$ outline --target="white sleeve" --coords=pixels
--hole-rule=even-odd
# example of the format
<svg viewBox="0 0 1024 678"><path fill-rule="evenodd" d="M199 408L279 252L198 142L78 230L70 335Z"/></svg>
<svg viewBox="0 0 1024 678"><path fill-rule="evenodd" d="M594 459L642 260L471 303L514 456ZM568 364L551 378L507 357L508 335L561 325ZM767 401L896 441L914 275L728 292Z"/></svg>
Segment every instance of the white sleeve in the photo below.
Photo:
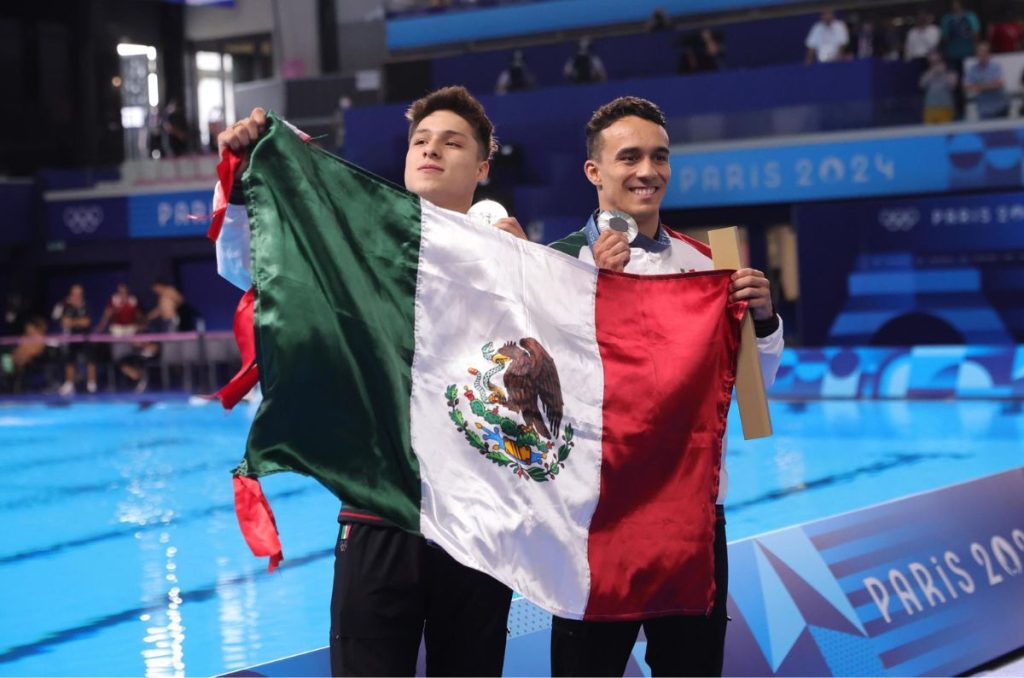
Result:
<svg viewBox="0 0 1024 678"><path fill-rule="evenodd" d="M771 334L765 337L756 339L757 346L764 383L766 390L773 384L779 367L784 346L783 325L781 317L779 317L779 327Z"/></svg>
<svg viewBox="0 0 1024 678"><path fill-rule="evenodd" d="M216 242L217 271L220 276L245 292L252 286L251 270L250 229L248 217L245 206L229 204L227 210L220 235Z"/></svg>
<svg viewBox="0 0 1024 678"><path fill-rule="evenodd" d="M817 49L820 43L820 33L819 24L815 24L809 32L805 42L805 46L810 49Z"/></svg>

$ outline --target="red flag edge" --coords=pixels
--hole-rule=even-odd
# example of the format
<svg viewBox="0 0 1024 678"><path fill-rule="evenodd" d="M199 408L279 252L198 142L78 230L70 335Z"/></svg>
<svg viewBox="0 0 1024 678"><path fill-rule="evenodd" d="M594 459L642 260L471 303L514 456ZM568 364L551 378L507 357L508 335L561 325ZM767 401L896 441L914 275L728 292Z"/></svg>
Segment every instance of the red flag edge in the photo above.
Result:
<svg viewBox="0 0 1024 678"><path fill-rule="evenodd" d="M246 542L255 556L260 557L270 556L268 571L273 572L284 558L274 516L268 501L263 493L259 480L253 477L234 475L233 479L236 517Z"/></svg>
<svg viewBox="0 0 1024 678"><path fill-rule="evenodd" d="M221 159L217 166L217 172L219 181L215 188L214 197L211 213L211 223L206 236L212 241L216 241L220 235L234 182L235 174L243 158L229 149L225 149Z"/></svg>

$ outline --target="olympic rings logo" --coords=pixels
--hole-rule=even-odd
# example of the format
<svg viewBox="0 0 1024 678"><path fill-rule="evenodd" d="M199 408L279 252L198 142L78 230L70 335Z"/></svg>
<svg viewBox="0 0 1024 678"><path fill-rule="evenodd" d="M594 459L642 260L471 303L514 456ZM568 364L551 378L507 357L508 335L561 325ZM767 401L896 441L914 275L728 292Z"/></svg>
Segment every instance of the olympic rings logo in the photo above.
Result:
<svg viewBox="0 0 1024 678"><path fill-rule="evenodd" d="M911 230L920 220L920 211L916 208L907 208L903 209L885 209L880 211L878 215L878 222L882 227L891 232L906 232Z"/></svg>
<svg viewBox="0 0 1024 678"><path fill-rule="evenodd" d="M65 207L62 214L62 218L65 225L73 234L90 234L95 232L103 222L104 214L102 207L98 205L75 205Z"/></svg>

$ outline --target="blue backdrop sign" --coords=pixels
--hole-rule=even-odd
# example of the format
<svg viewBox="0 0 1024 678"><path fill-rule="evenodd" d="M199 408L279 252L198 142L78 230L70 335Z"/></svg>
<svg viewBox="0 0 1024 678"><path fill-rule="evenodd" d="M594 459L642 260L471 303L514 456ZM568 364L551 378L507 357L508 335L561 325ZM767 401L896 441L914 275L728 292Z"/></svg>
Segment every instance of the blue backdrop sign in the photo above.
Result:
<svg viewBox="0 0 1024 678"><path fill-rule="evenodd" d="M212 190L201 190L158 193L133 194L105 197L89 197L86 191L76 191L73 197L66 199L54 194L46 195L46 209L49 239L63 241L163 237L183 237L204 236L207 230Z"/></svg>
<svg viewBox="0 0 1024 678"><path fill-rule="evenodd" d="M927 343L1015 344L1024 341L1024 192L1011 192L801 205L792 210L799 237L803 341L811 345L905 345Z"/></svg>
<svg viewBox="0 0 1024 678"><path fill-rule="evenodd" d="M1023 468L730 544L730 625L726 651L725 675L895 675L956 675L1024 646L1024 472Z"/></svg>
<svg viewBox="0 0 1024 678"><path fill-rule="evenodd" d="M768 676L884 676L957 675L1024 646L1024 468L1018 469L731 543L729 547L729 629L726 642L724 676ZM550 616L518 596L511 605L504 674L520 676L550 676ZM329 652L324 648L226 675L243 676L329 675ZM643 640L634 648L625 676L651 675L642 665ZM424 675L422 652L417 675Z"/></svg>
<svg viewBox="0 0 1024 678"><path fill-rule="evenodd" d="M35 182L28 180L0 179L0 202L4 207L4 227L0 229L0 244L10 244L29 241L33 234L34 220L32 215L34 199L36 194Z"/></svg>
<svg viewBox="0 0 1024 678"><path fill-rule="evenodd" d="M1024 186L1024 129L1006 129L891 137L858 134L855 139L845 135L813 142L750 146L691 152L685 147L675 147L671 161L673 176L663 204L667 208L683 208L807 201L842 198L922 193L985 188L1007 188Z"/></svg>
<svg viewBox="0 0 1024 678"><path fill-rule="evenodd" d="M946 346L786 348L774 383L769 392L772 397L792 399L817 398L897 399L910 398L944 399L949 398L1024 399L1024 346L1006 345L997 346L953 345Z"/></svg>
<svg viewBox="0 0 1024 678"><path fill-rule="evenodd" d="M82 198L63 200L46 200L46 210L49 239L53 241L68 241L122 239L128 237L126 200L122 197Z"/></svg>
<svg viewBox="0 0 1024 678"><path fill-rule="evenodd" d="M212 198L212 190L186 192L134 195L128 197L129 230L131 237L184 237L205 235L209 226L207 219Z"/></svg>

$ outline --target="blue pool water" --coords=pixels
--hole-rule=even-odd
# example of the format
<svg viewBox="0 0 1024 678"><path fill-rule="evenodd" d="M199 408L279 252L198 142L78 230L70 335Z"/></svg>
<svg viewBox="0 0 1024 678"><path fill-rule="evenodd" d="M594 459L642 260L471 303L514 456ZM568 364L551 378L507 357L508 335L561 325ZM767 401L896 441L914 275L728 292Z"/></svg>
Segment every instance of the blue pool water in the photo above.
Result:
<svg viewBox="0 0 1024 678"><path fill-rule="evenodd" d="M233 512L230 472L240 457L252 411L241 408L227 415L216 405L160 402L69 405L0 405L0 516L6 532L0 547L0 675L211 675L326 645L337 501L312 481L287 473L263 480L276 514L287 560L279 572L268 576L265 561L251 556L240 535ZM729 537L736 539L1024 465L1022 402L817 401L772 404L776 435L767 440L743 441L736 412L731 418Z"/></svg>

